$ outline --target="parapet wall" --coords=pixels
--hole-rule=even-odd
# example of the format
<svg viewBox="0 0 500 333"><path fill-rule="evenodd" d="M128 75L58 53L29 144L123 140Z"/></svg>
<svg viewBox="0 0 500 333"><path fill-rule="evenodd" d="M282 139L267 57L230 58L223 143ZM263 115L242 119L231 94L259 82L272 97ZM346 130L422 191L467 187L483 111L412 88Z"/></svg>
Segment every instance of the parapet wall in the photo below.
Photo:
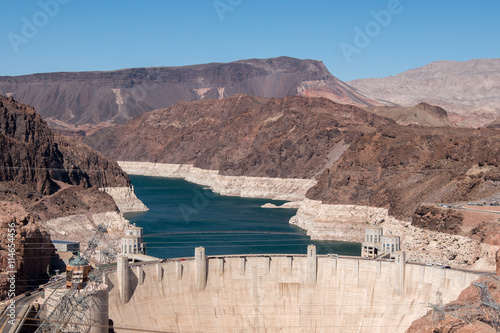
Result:
<svg viewBox="0 0 500 333"><path fill-rule="evenodd" d="M110 317L117 326L177 332L404 332L414 320L426 314L429 309L429 303L446 303L452 300L478 276L468 272L425 266L393 262L319 256L308 248L307 256L283 255L230 256L203 258L204 253L198 252L195 259L128 266L121 264L120 273L115 272L108 274Z"/></svg>

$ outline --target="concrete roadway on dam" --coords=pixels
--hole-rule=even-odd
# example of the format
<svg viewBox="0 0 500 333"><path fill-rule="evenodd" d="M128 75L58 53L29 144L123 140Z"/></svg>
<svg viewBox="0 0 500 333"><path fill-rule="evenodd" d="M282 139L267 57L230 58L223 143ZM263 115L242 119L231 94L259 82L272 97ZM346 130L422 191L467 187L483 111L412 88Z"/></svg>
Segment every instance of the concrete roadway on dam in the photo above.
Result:
<svg viewBox="0 0 500 333"><path fill-rule="evenodd" d="M159 262L173 262L193 260L196 258L194 257L185 257L161 259L144 255L143 257L136 257L136 261L132 261L129 263L129 267L142 266L142 265L155 264ZM261 258L266 257L305 257L308 255L302 254L234 254L232 255L216 255L206 256L206 259L230 258L253 257ZM447 268L439 267L443 264L435 265L437 264L428 264L410 261L405 264L412 265L432 267L436 267L444 269L448 269L487 276L494 275L496 272L486 271L467 270L469 269L455 267ZM332 258L345 259L365 260L370 261L393 262L393 260L381 259L368 259L358 256L334 255L335 256ZM317 258L328 258L333 255L318 255ZM116 267L113 267L108 270L108 273L116 270ZM138 259L144 259L142 260L137 260Z"/></svg>

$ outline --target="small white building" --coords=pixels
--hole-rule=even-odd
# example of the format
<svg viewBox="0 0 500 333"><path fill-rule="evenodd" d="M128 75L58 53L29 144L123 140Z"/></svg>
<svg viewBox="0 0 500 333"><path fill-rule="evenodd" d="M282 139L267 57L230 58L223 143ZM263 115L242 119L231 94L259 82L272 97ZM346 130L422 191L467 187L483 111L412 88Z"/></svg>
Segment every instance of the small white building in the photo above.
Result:
<svg viewBox="0 0 500 333"><path fill-rule="evenodd" d="M365 240L362 244L362 251L361 256L364 257L374 258L381 255L388 254L392 257L394 257L394 253L400 251L400 237L395 235L383 235L383 228L366 228L365 231Z"/></svg>
<svg viewBox="0 0 500 333"><path fill-rule="evenodd" d="M146 244L143 240L143 228L135 226L135 224L125 230L125 236L121 240L121 250L122 254L146 254Z"/></svg>
<svg viewBox="0 0 500 333"><path fill-rule="evenodd" d="M382 245L382 249L381 249L383 253L392 253L400 251L400 237L395 235L386 235L382 237L381 241Z"/></svg>

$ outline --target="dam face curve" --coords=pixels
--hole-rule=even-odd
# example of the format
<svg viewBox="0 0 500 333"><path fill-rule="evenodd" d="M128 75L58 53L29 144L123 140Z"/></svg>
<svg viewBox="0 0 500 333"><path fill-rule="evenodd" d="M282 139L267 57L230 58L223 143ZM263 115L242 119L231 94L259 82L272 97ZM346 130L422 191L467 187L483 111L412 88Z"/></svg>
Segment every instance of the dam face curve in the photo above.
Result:
<svg viewBox="0 0 500 333"><path fill-rule="evenodd" d="M480 276L474 273L405 263L403 254L403 260L391 262L328 256L316 256L315 249L309 247L307 255L255 255L204 257L204 250L197 248L195 258L158 263L128 264L122 260L116 272L109 273L106 278L109 289L109 315L117 327L125 327L176 332L396 332L403 332L417 319L429 312L429 303L444 304L457 298L461 291ZM128 330L114 329L119 333Z"/></svg>

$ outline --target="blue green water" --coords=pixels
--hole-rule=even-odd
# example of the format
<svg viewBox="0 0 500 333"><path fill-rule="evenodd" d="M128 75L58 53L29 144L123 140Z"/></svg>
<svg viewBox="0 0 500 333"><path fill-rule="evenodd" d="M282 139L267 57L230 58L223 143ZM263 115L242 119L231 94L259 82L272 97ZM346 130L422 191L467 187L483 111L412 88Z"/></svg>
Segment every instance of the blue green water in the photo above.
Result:
<svg viewBox="0 0 500 333"><path fill-rule="evenodd" d="M271 202L280 206L284 201L223 196L214 193L210 190L198 185L179 179L138 176L130 176L137 195L150 210L146 212L124 214L129 221L143 228L147 245L147 255L163 258L194 256L194 247L204 246L208 255L275 253L306 254L307 244L316 244L318 254L336 253L346 255L360 255L360 243L328 241L311 241L305 231L288 223L289 219L296 213L296 209L276 209L260 208L264 203Z"/></svg>

